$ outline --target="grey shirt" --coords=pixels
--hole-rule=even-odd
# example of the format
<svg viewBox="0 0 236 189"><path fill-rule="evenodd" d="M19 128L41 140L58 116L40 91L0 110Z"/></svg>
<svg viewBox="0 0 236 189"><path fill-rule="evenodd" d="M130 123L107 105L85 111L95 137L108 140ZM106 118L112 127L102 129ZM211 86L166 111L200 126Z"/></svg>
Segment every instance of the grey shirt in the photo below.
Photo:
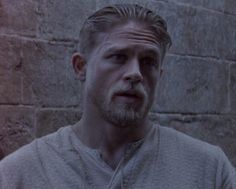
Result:
<svg viewBox="0 0 236 189"><path fill-rule="evenodd" d="M82 144L73 131L71 126L67 126L54 133L33 141L32 143L25 146L3 159L0 163L0 189L55 189L90 189L94 188L99 189L129 189L133 188L138 189L210 189L236 189L236 175L235 170L225 155L219 148L198 140L192 138L172 129L160 126L153 126L147 135L143 139L131 144L127 145L124 157L120 162L116 170L112 170L102 159L99 153L96 149L92 149Z"/></svg>

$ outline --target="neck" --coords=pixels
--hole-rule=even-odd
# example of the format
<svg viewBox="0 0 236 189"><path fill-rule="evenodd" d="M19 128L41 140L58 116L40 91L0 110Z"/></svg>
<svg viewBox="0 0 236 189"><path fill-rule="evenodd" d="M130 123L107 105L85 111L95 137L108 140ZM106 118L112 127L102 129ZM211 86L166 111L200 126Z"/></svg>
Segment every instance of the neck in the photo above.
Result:
<svg viewBox="0 0 236 189"><path fill-rule="evenodd" d="M91 116L84 113L81 119L75 126L75 127L80 139L89 147L91 148L98 149L102 146L109 146L113 149L119 148L119 146L125 145L143 138L146 134L150 128L150 124L148 120L146 119L139 123L140 124L129 126L124 126L120 127L100 118L95 118L95 116Z"/></svg>
<svg viewBox="0 0 236 189"><path fill-rule="evenodd" d="M103 119L99 114L95 112L87 114L86 108L81 119L78 123L74 125L74 129L80 140L87 146L94 149L98 150L107 162L112 161L111 167L115 167L118 163L124 153L124 150L127 144L138 140L143 138L147 133L151 127L149 122L147 118L140 122L139 124L130 126L124 126L120 127L109 122Z"/></svg>

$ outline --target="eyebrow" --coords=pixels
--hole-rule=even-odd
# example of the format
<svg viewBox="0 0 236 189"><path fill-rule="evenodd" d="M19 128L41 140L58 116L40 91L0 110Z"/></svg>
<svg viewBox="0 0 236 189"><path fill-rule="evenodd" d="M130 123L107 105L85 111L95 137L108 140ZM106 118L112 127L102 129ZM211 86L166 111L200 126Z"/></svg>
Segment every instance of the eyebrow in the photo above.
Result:
<svg viewBox="0 0 236 189"><path fill-rule="evenodd" d="M159 58L160 54L160 51L159 50L155 50L151 48L152 49L148 49L143 52L144 53L148 55L154 56L158 56Z"/></svg>
<svg viewBox="0 0 236 189"><path fill-rule="evenodd" d="M104 53L107 54L115 52L120 52L120 53L124 52L128 52L132 50L134 48L132 47L124 47L120 46L122 47L109 47L104 49ZM147 47L141 52L146 53L153 56L160 56L160 50L157 48L151 47Z"/></svg>
<svg viewBox="0 0 236 189"><path fill-rule="evenodd" d="M132 50L130 48L126 47L109 47L111 48L107 47L109 48L105 48L104 52L107 54L107 53L118 52L126 52Z"/></svg>

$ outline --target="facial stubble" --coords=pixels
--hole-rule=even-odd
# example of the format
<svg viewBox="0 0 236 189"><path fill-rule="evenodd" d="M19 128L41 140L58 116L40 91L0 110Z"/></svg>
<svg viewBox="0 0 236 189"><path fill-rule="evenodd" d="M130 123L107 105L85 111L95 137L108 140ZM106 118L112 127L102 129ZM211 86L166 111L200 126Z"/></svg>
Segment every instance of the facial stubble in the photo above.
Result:
<svg viewBox="0 0 236 189"><path fill-rule="evenodd" d="M109 90L108 94L106 93L105 93L98 95L97 94L92 96L94 104L98 109L99 112L103 118L109 122L111 122L114 126L121 127L129 127L134 126L138 124L143 121L149 110L152 103L152 100L148 99L148 97L147 92L142 88L144 87L138 87L139 92L143 95L141 102L139 105L130 103L120 102L115 101L114 97L116 92L118 92L122 88L118 87L114 87ZM128 88L127 86L126 89L123 88L122 90L124 90L129 89Z"/></svg>

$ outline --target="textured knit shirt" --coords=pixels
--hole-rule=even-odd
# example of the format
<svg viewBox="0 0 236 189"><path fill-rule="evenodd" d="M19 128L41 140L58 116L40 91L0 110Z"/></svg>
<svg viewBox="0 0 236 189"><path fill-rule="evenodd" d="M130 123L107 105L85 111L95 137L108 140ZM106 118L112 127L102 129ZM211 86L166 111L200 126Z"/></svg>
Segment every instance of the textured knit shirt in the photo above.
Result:
<svg viewBox="0 0 236 189"><path fill-rule="evenodd" d="M98 189L236 189L236 175L235 170L223 152L217 147L195 139L169 128L160 126L153 126L147 135L141 140L127 145L124 156L115 171L105 163L96 149L92 149L84 145L73 131L71 125L58 130L57 132L35 140L31 143L23 147L5 158L0 163L0 188L3 189Z"/></svg>

